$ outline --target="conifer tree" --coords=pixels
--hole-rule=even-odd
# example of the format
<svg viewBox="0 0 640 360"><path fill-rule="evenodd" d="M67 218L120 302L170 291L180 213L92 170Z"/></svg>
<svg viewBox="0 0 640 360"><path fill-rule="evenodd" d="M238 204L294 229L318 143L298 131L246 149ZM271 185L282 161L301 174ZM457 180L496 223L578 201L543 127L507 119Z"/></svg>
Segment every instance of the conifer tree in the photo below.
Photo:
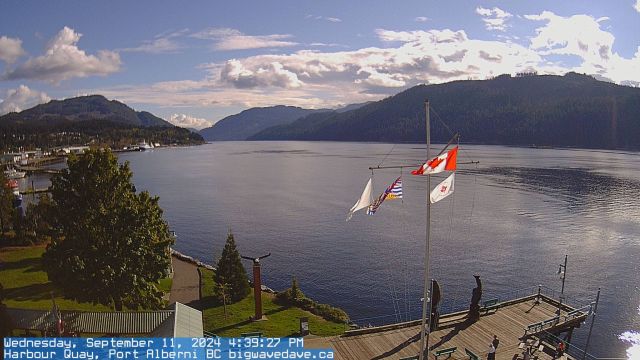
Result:
<svg viewBox="0 0 640 360"><path fill-rule="evenodd" d="M296 304L304 298L304 295L300 289L298 283L297 279L294 277L292 279L292 285L290 289L290 303L295 305Z"/></svg>
<svg viewBox="0 0 640 360"><path fill-rule="evenodd" d="M247 274L241 262L241 258L236 246L233 234L229 231L227 238L226 243L221 256L217 264L217 268L214 277L214 281L218 284L222 285L227 284L228 288L228 294L232 302L239 301L248 295L250 291Z"/></svg>

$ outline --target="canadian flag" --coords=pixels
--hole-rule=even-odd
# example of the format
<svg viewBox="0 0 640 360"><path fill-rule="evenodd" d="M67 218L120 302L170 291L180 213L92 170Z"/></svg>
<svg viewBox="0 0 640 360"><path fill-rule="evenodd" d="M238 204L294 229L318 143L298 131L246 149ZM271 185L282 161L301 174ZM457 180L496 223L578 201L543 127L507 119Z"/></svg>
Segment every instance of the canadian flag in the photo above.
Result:
<svg viewBox="0 0 640 360"><path fill-rule="evenodd" d="M455 173L453 173L444 180L433 189L430 194L430 202L433 204L445 198L449 195L454 192L454 187Z"/></svg>
<svg viewBox="0 0 640 360"><path fill-rule="evenodd" d="M412 171L412 175L434 174L439 173L443 171L456 171L456 165L457 153L458 147L457 146L450 150L428 161L419 168L419 169Z"/></svg>

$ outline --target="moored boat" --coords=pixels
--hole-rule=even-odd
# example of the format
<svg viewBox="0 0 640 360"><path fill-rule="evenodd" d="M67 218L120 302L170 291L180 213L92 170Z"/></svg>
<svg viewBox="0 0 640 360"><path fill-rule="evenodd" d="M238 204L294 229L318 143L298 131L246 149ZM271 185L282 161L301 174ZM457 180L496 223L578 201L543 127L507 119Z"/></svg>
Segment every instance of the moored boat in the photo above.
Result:
<svg viewBox="0 0 640 360"><path fill-rule="evenodd" d="M8 168L8 169L4 171L5 177L6 175L8 179L20 179L25 177L26 176L26 172L22 171L19 171L13 168Z"/></svg>
<svg viewBox="0 0 640 360"><path fill-rule="evenodd" d="M153 149L154 148L152 144L150 142L148 145L144 139L142 142L138 144L138 147L140 151L144 151Z"/></svg>

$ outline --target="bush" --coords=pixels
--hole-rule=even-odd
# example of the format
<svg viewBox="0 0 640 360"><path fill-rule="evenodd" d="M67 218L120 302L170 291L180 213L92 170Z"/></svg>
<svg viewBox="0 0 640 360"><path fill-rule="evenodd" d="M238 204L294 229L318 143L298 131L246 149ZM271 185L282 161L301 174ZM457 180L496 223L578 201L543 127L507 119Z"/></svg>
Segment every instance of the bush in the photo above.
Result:
<svg viewBox="0 0 640 360"><path fill-rule="evenodd" d="M283 306L290 307L295 306L319 316L327 320L340 323L345 323L349 322L349 317L346 312L341 309L325 304L320 304L309 298L304 295L298 286L297 280L293 278L292 283L292 287L276 294L276 303Z"/></svg>

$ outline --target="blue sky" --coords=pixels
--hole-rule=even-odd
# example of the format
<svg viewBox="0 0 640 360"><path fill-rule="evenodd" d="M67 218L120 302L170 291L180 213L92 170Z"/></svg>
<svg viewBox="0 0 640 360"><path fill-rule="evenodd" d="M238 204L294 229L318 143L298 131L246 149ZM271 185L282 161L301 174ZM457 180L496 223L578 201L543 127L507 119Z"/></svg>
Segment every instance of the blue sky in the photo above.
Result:
<svg viewBox="0 0 640 360"><path fill-rule="evenodd" d="M0 114L24 109L46 101L86 94L101 94L124 102L138 110L148 110L179 125L202 128L226 116L250 107L282 104L313 108L326 108L380 99L421 83L439 83L456 80L481 79L505 73L536 71L540 74L563 74L568 71L587 73L608 81L633 86L640 85L640 0L592 1L387 1L132 1L4 1L0 2Z"/></svg>

